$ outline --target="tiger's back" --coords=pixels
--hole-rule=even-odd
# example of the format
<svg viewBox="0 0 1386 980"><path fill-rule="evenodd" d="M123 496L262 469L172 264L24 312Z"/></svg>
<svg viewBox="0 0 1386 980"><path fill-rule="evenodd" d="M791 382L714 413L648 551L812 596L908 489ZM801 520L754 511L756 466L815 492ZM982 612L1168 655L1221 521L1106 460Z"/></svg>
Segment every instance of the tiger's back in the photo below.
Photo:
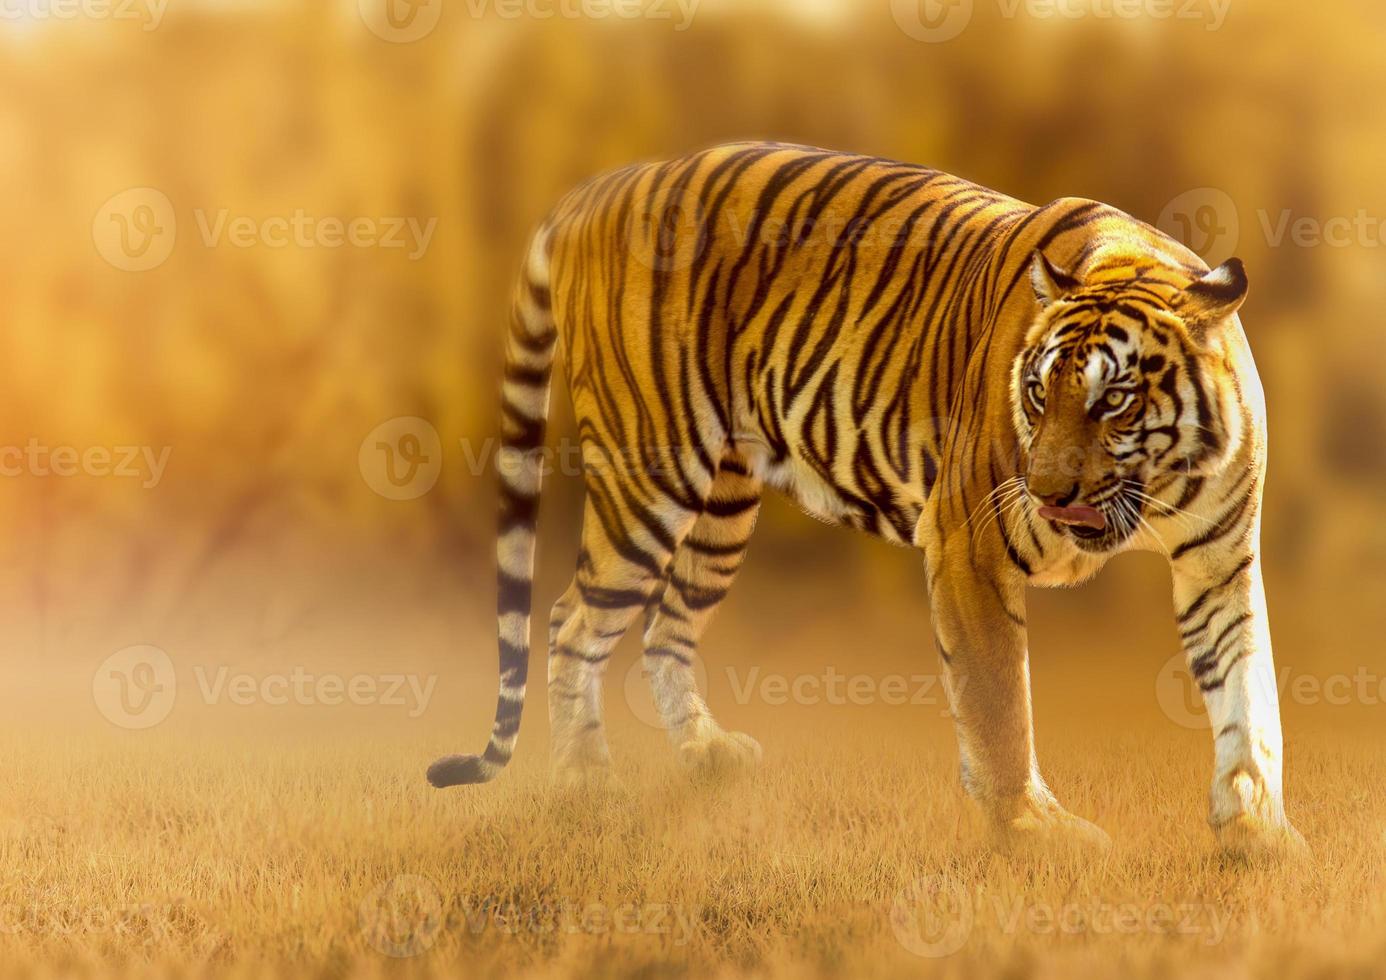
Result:
<svg viewBox="0 0 1386 980"><path fill-rule="evenodd" d="M770 484L787 492L816 517L865 529L894 542L909 543L933 484L972 354L1005 297L1017 291L1029 303L1028 262L1033 251L1100 221L1137 228L1132 219L1092 201L1061 201L1042 210L953 176L911 164L779 144L732 144L678 160L632 167L597 178L564 200L550 219L554 299L578 415L593 422L593 442L633 459L656 447L669 466L690 449L705 469L725 442L732 443ZM1006 363L1021 338L986 336ZM634 420L630 427L603 427L613 417Z"/></svg>

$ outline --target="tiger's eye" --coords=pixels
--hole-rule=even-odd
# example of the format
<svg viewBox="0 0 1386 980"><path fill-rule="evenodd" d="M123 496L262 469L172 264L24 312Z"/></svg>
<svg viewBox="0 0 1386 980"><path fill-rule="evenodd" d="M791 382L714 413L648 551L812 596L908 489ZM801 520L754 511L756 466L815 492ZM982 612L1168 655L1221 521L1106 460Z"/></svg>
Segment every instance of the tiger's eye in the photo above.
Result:
<svg viewBox="0 0 1386 980"><path fill-rule="evenodd" d="M1104 406L1110 409L1116 409L1122 406L1130 396L1128 392L1122 391L1114 390L1107 392L1104 398Z"/></svg>

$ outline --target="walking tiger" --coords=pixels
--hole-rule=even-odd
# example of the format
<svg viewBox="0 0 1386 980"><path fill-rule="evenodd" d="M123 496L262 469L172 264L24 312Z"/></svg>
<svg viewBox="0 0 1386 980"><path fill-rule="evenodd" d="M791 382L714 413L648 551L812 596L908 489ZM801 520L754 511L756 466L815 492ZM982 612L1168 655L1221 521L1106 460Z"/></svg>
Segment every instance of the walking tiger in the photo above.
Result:
<svg viewBox="0 0 1386 980"><path fill-rule="evenodd" d="M513 305L504 372L499 571L500 696L490 743L482 755L444 757L427 774L436 787L491 780L512 756L525 697L539 477L552 367L561 344L583 452L587 496L576 576L550 615L548 691L554 768L567 779L599 775L609 766L599 687L612 647L644 612L644 658L657 706L681 759L695 769L754 765L762 753L750 736L721 729L697 687L692 664L699 637L741 565L765 486L782 490L813 515L919 549L925 562L935 637L957 730L964 784L1004 843L1105 840L1102 831L1062 809L1041 778L1034 747L1027 649L1025 587L1080 584L1122 550L1151 549L1169 557L1178 631L1211 722L1216 754L1209 821L1224 846L1234 851L1298 849L1303 843L1283 812L1280 720L1258 545L1267 442L1262 388L1238 316L1249 282L1237 258L1214 269L1155 229L1105 204L1067 197L1039 208L923 166L783 144L742 143L605 174L566 196L534 236Z"/></svg>

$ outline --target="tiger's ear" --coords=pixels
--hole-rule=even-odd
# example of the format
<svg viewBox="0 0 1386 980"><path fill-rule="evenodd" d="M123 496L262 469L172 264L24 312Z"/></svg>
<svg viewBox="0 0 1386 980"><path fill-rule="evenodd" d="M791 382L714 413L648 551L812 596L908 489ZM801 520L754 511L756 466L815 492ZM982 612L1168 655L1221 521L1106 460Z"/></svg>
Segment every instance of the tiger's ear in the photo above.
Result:
<svg viewBox="0 0 1386 980"><path fill-rule="evenodd" d="M1031 280L1036 297L1042 309L1047 307L1076 291L1081 284L1076 278L1054 266L1042 251L1036 250L1032 261Z"/></svg>
<svg viewBox="0 0 1386 980"><path fill-rule="evenodd" d="M1188 287L1175 299L1174 310L1186 323L1196 338L1202 339L1214 328L1235 314L1243 304L1248 294L1248 282L1243 262L1237 258L1231 258Z"/></svg>

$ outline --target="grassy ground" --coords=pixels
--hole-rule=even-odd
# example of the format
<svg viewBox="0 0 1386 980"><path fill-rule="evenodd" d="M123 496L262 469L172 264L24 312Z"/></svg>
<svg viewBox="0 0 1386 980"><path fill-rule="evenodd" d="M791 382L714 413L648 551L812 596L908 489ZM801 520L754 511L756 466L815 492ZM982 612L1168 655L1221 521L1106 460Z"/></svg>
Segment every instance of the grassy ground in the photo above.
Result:
<svg viewBox="0 0 1386 980"><path fill-rule="evenodd" d="M491 787L437 793L422 782L422 766L453 740L430 734L289 739L263 731L7 738L0 804L0 968L6 975L475 976L1069 976L1079 967L1100 975L1319 976L1380 971L1386 915L1385 752L1364 742L1316 736L1291 745L1291 811L1317 853L1310 867L1246 867L1222 860L1202 822L1207 748L1202 734L1163 729L1116 737L1076 721L1043 745L1051 784L1074 811L1097 820L1117 841L1107 858L1032 863L991 855L955 782L955 764L945 739L863 728L761 730L768 762L757 778L730 783L692 784L673 769L659 740L614 734L623 781L595 798L551 790L533 752Z"/></svg>

